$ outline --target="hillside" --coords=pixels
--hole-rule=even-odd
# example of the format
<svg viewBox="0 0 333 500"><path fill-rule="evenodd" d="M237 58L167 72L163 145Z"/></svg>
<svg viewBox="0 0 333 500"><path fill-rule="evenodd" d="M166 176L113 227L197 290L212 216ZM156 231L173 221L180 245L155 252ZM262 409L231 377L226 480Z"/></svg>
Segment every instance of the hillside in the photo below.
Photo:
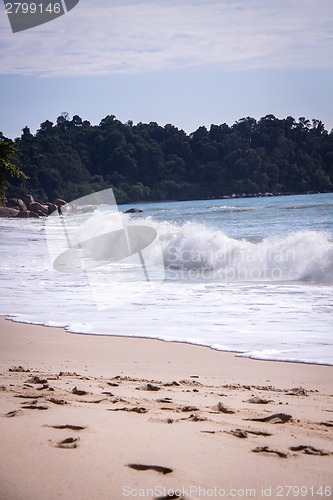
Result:
<svg viewBox="0 0 333 500"><path fill-rule="evenodd" d="M57 198L72 200L98 190L113 187L118 203L122 203L148 200L216 198L234 194L249 195L261 192L283 193L290 192L297 193L333 190L333 130L329 134L321 121L291 118L279 119L272 115L268 115L258 120L250 117L240 119L233 125L211 125L210 130L203 126L189 135L170 124L163 127L154 122L147 124L122 123L112 115L106 116L96 127L76 115L71 120L67 113L62 113L54 124L50 121L43 122L34 136L26 126L23 130L21 137L15 140L17 149L15 164L29 176L29 180L14 180L9 186L7 197L17 196L24 192L31 192L40 202Z"/></svg>

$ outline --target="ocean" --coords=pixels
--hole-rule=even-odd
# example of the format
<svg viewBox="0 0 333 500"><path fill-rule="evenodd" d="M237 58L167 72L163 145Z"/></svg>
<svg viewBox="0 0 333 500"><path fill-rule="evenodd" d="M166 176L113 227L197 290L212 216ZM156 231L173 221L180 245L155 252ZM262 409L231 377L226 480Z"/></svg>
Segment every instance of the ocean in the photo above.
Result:
<svg viewBox="0 0 333 500"><path fill-rule="evenodd" d="M256 359L333 365L333 193L321 194L137 204L142 213L123 214L131 206L119 206L117 213L114 206L99 205L95 213L50 217L46 219L0 219L0 313L21 322L64 327L71 333L143 337L202 345ZM55 264L65 234L67 240L78 227L83 235L88 225L106 229L115 216L120 227L126 227L126 235L137 231L156 236L148 254L144 248L132 259L124 259L114 253L111 260L104 257L96 264L68 273ZM147 255L153 264L152 268L144 266Z"/></svg>

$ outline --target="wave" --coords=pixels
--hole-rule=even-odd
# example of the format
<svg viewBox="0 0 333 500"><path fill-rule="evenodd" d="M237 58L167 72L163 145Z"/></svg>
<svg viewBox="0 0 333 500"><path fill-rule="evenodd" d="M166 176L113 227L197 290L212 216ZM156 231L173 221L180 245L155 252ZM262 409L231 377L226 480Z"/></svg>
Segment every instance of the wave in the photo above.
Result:
<svg viewBox="0 0 333 500"><path fill-rule="evenodd" d="M331 209L333 205L332 203L323 203L319 204L312 204L292 205L284 207L283 206L283 210L298 210L311 209L316 208L314 209L323 208L329 208Z"/></svg>
<svg viewBox="0 0 333 500"><path fill-rule="evenodd" d="M158 233L163 252L164 262L167 269L182 272L185 278L187 271L189 276L223 280L229 280L260 281L264 280L277 281L301 281L326 284L333 283L333 241L331 233L322 231L301 230L284 235L270 236L256 242L243 239L237 239L229 237L221 231L212 229L200 223L188 222L180 226L167 222L156 222L146 219L147 224L153 224Z"/></svg>
<svg viewBox="0 0 333 500"><path fill-rule="evenodd" d="M256 210L256 208L254 207L244 207L230 206L224 205L226 206L211 206L207 207L208 209L209 210L215 212L225 212L229 213L234 212L238 213L239 212L244 212Z"/></svg>

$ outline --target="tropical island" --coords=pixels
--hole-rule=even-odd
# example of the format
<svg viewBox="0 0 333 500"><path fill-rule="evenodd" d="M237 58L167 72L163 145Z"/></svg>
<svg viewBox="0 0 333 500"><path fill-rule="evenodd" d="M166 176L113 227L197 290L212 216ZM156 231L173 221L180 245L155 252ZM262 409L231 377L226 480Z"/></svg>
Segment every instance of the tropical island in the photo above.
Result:
<svg viewBox="0 0 333 500"><path fill-rule="evenodd" d="M21 137L11 140L0 134L0 184L7 198L18 197L27 192L42 203L58 199L73 200L96 191L112 187L118 203L131 203L141 201L185 200L268 194L322 192L333 192L333 130L329 133L321 121L314 119L310 121L303 117L296 120L290 116L281 120L270 114L258 120L248 117L240 119L231 126L224 124L199 127L195 132L188 134L171 124L161 126L154 122L134 124L130 121L123 123L113 115L107 116L96 126L76 115L70 118L68 113L62 113L53 124L49 119L42 123L36 133L32 134L27 126L23 128ZM9 157L12 169L7 169Z"/></svg>

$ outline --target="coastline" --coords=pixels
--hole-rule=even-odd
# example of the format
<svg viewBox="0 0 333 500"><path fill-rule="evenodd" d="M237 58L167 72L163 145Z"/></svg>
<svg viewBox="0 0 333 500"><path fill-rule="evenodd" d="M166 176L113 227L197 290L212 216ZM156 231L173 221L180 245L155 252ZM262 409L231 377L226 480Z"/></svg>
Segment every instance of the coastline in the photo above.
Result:
<svg viewBox="0 0 333 500"><path fill-rule="evenodd" d="M118 339L122 339L127 338L142 341L167 343L185 345L219 352L241 358L261 362L289 364L295 364L315 366L333 367L333 364L320 361L316 362L293 359L283 359L264 357L258 357L246 355L245 351L228 350L226 349L213 347L212 345L202 343L198 343L184 340L169 340L157 337L152 337L141 335L120 335L112 333L113 334L108 335L104 333L81 332L77 330L72 330L62 326L51 326L38 322L21 320L18 316L5 314L0 314L0 318L22 325L40 327L48 329L63 330L66 335L92 336L95 337L110 337Z"/></svg>
<svg viewBox="0 0 333 500"><path fill-rule="evenodd" d="M128 497L163 498L172 491L182 493L172 498L200 499L205 493L215 499L234 490L244 497L246 489L252 489L251 498L263 498L270 488L272 497L287 496L287 491L277 489L289 485L297 487L304 486L302 497L315 498L320 488L332 486L333 448L333 388L333 366L253 360L195 345L136 338L69 334L64 329L17 323L0 316L0 350L1 368L0 391L0 415L2 427L2 452L0 456L0 491L2 500L33 499L119 499Z"/></svg>

